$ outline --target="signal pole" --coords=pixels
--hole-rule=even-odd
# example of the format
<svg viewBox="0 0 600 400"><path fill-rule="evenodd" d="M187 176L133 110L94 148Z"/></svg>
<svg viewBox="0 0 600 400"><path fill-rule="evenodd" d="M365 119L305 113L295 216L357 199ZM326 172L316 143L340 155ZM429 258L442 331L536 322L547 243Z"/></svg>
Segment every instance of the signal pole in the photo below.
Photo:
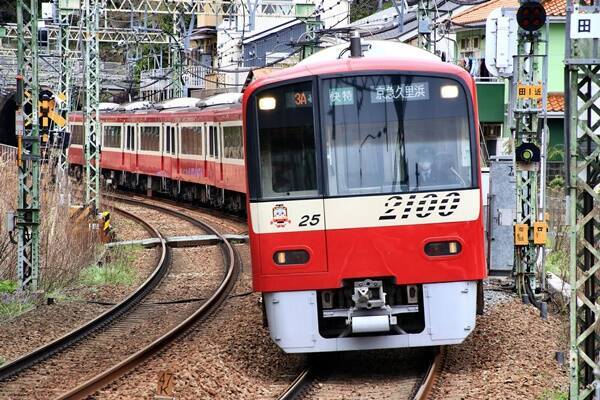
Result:
<svg viewBox="0 0 600 400"><path fill-rule="evenodd" d="M431 30L433 18L431 11L430 6L429 0L419 0L418 4L417 13L417 19L418 25L417 29L418 35L417 39L418 41L418 47L431 52L432 50Z"/></svg>
<svg viewBox="0 0 600 400"><path fill-rule="evenodd" d="M517 23L519 24L517 54L514 58L514 67L511 85L511 99L510 104L512 117L511 126L514 142L514 166L516 197L515 240L515 284L518 294L535 302L536 272L539 260L543 263L543 249L545 244L547 228L544 215L545 193L546 146L547 58L547 30L545 10L539 1L522 1L517 14ZM540 275L540 280L544 281L543 270Z"/></svg>
<svg viewBox="0 0 600 400"><path fill-rule="evenodd" d="M600 339L597 328L600 315L598 304L600 294L599 269L600 256L598 249L600 230L598 223L600 171L598 140L600 132L598 100L600 96L600 0L592 0L586 4L568 0L566 20L565 73L565 123L568 154L567 169L567 212L570 230L569 272L571 289L570 308L570 400L598 399L600 392Z"/></svg>
<svg viewBox="0 0 600 400"><path fill-rule="evenodd" d="M100 76L99 63L100 59L99 48L99 14L100 0L85 0L85 18L86 24L84 44L85 48L84 70L85 102L84 116L85 120L84 126L85 132L84 136L85 160L85 183L86 187L85 194L85 206L90 207L96 213L100 208L100 134L99 113L100 91Z"/></svg>
<svg viewBox="0 0 600 400"><path fill-rule="evenodd" d="M39 95L38 76L38 0L29 0L29 5L23 0L17 0L17 20L18 42L17 61L16 128L16 133L18 144L18 178L19 186L16 225L18 229L18 242L17 273L21 289L37 290L39 273L39 243L40 203L39 199L40 173L40 144L38 110Z"/></svg>

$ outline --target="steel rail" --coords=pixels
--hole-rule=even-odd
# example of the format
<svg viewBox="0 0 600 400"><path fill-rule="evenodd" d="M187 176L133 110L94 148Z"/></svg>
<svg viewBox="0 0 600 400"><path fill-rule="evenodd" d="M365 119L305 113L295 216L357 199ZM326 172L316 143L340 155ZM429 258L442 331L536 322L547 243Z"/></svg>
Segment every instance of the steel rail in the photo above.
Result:
<svg viewBox="0 0 600 400"><path fill-rule="evenodd" d="M208 231L217 236L221 239L221 247L227 266L223 277L218 287L208 299L191 315L168 332L126 359L97 375L70 391L61 395L58 399L81 399L91 395L100 389L109 384L147 360L173 342L199 322L203 320L216 310L227 297L233 288L239 272L239 261L232 245L215 229L207 223L185 214L151 203L143 203L143 206L176 216ZM104 195L119 201L135 204L140 202L129 198L111 195Z"/></svg>
<svg viewBox="0 0 600 400"><path fill-rule="evenodd" d="M445 348L441 347L431 362L416 392L412 398L412 400L427 400L431 395L440 371L441 371L445 353ZM315 375L310 367L307 367L300 372L289 386L278 396L277 400L294 400L302 397L302 392L311 385L315 377Z"/></svg>
<svg viewBox="0 0 600 400"><path fill-rule="evenodd" d="M158 230L142 219L122 209L115 208L115 211L131 219L135 220L140 224L153 236L160 239L161 254L156 267L144 283L125 299L100 315L57 339L49 343L45 344L26 354L5 364L0 367L0 381L3 381L79 341L100 328L108 324L129 310L137 304L158 284L165 274L170 264L170 249L167 247L165 239Z"/></svg>

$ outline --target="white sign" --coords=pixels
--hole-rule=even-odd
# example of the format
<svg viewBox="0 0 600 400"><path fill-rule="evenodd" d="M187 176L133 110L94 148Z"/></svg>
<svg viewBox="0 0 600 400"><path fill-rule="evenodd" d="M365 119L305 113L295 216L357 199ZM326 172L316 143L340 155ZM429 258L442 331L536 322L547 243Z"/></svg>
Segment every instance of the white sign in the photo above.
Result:
<svg viewBox="0 0 600 400"><path fill-rule="evenodd" d="M596 38L600 38L600 14L575 14L577 13L571 15L570 37L575 39Z"/></svg>

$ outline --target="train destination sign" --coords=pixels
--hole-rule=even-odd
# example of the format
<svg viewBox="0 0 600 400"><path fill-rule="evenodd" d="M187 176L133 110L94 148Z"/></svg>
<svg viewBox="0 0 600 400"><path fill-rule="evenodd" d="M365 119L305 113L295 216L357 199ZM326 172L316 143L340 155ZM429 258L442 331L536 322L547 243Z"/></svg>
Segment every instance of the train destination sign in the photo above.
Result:
<svg viewBox="0 0 600 400"><path fill-rule="evenodd" d="M287 92L285 96L286 108L292 108L307 107L312 106L312 95L311 91L296 91L292 92Z"/></svg>
<svg viewBox="0 0 600 400"><path fill-rule="evenodd" d="M379 85L370 87L371 93L371 103L378 103L402 100L410 101L417 100L429 100L429 91L428 82L416 82L409 84Z"/></svg>

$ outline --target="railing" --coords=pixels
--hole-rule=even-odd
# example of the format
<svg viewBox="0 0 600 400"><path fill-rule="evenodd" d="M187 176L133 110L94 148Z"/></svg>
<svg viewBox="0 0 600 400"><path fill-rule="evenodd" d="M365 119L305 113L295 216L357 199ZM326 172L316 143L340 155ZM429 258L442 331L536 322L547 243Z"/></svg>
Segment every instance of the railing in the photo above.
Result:
<svg viewBox="0 0 600 400"><path fill-rule="evenodd" d="M7 162L14 161L17 159L17 148L12 146L9 146L4 144L0 144L0 158L3 162Z"/></svg>

